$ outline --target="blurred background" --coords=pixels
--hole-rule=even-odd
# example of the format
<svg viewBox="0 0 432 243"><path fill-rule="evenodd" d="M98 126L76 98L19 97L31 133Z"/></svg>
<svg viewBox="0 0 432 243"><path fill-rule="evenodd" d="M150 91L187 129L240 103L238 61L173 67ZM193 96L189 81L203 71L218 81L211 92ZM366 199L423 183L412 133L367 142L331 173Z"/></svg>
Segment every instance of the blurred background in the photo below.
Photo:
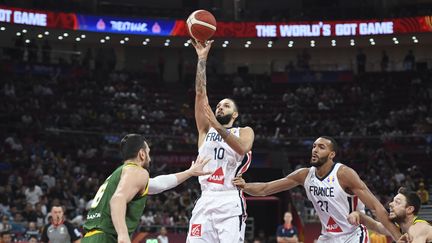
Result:
<svg viewBox="0 0 432 243"><path fill-rule="evenodd" d="M121 163L118 148L119 141L127 133L138 132L144 134L150 142L152 150L152 177L186 169L197 154L197 133L194 117L194 90L196 55L185 30L184 21L195 9L205 9L213 13L218 21L218 28L207 66L208 94L212 107L223 97L235 98L240 110L238 126L251 126L255 132L252 165L244 176L247 181L267 181L283 177L297 168L308 167L313 140L322 135L334 136L342 147L335 160L354 168L386 208L401 185L420 193L423 205L419 216L431 221L432 213L429 198L431 181L432 139L432 0L331 1L303 0L290 1L226 0L139 1L135 0L0 0L0 217L0 231L10 232L14 241L27 242L32 234L39 237L43 226L48 222L50 206L59 202L66 207L67 219L80 228L93 197L105 178ZM276 228L283 222L284 212L291 212L301 241L311 242L318 237L321 226L312 205L305 196L303 188L298 188L266 198L248 198L247 242L276 242ZM172 190L150 197L133 242L156 242L162 226L166 228L170 242L184 242L193 205L200 194L198 181L194 178Z"/></svg>

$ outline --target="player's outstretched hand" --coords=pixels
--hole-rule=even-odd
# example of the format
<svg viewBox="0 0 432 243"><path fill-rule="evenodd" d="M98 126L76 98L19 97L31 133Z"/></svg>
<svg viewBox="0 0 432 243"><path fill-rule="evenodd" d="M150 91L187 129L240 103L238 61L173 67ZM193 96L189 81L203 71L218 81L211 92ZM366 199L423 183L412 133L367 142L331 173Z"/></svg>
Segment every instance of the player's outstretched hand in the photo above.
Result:
<svg viewBox="0 0 432 243"><path fill-rule="evenodd" d="M360 224L360 213L356 211L354 211L348 215L347 219L349 222L351 224L356 226Z"/></svg>
<svg viewBox="0 0 432 243"><path fill-rule="evenodd" d="M210 158L201 158L199 155L196 160L197 161L192 161L192 165L191 166L188 170L189 170L191 175L194 176L199 176L211 174L212 172L203 170L205 165L212 159Z"/></svg>
<svg viewBox="0 0 432 243"><path fill-rule="evenodd" d="M232 180L232 183L240 189L244 189L244 188L246 184L245 180L243 179L241 174L237 176Z"/></svg>
<svg viewBox="0 0 432 243"><path fill-rule="evenodd" d="M207 59L208 54L210 49L213 42L213 40L209 40L204 42L200 42L193 39L191 39L191 42L195 49L199 59Z"/></svg>
<svg viewBox="0 0 432 243"><path fill-rule="evenodd" d="M407 233L403 234L398 240L397 243L410 243L413 241L409 238L411 237L407 234L409 233Z"/></svg>

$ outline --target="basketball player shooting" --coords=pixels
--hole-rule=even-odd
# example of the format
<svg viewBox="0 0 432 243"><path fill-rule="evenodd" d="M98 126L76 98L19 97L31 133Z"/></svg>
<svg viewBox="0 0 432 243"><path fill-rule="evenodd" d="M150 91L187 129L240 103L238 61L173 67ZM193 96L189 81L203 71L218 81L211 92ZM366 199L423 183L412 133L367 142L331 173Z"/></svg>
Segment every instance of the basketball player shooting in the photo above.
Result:
<svg viewBox="0 0 432 243"><path fill-rule="evenodd" d="M254 133L251 127L232 127L239 114L235 102L231 99L225 98L218 103L214 114L209 105L206 88L206 65L207 57L213 41L201 42L192 41L198 57L196 80L195 118L199 135L198 142L199 156L212 157L204 170L209 171L215 171L212 175L200 176L198 179L201 186L202 193L193 210L188 233L187 242L193 243L210 242L230 243L235 242L244 242L246 211L245 200L241 190L237 189L231 182L234 177L245 172L249 167L251 160L251 150L254 138Z"/></svg>
<svg viewBox="0 0 432 243"><path fill-rule="evenodd" d="M370 209L376 211L377 218L391 234L394 240L398 240L401 235L397 228L389 219L387 212L383 206L370 191L366 185L352 168L342 164L333 161L337 151L337 145L335 140L331 137L321 136L313 144L312 153L310 163L312 167L299 169L293 172L284 178L266 183L247 183L239 176L234 179L233 183L247 193L254 196L264 196L291 189L301 184L305 188L308 199L312 202L322 224L322 230L318 242L323 243L369 242L368 232L363 225L355 226L350 224L347 219L348 215L364 203Z"/></svg>

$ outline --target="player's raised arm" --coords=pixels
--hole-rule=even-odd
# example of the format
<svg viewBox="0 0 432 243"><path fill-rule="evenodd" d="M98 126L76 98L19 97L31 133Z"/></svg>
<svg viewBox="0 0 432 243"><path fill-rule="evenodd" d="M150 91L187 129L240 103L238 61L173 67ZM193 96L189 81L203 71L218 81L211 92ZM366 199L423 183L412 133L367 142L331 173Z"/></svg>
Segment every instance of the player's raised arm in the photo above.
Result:
<svg viewBox="0 0 432 243"><path fill-rule="evenodd" d="M372 193L354 170L346 166L342 166L338 173L338 177L341 185L345 190L347 189L359 197L360 200L370 209L375 211L378 221L382 223L386 229L390 232L394 240L399 239L401 235L397 227L389 220L387 212L384 207Z"/></svg>
<svg viewBox="0 0 432 243"><path fill-rule="evenodd" d="M232 183L248 194L255 196L265 196L277 193L283 191L291 189L299 185L303 185L306 177L309 171L309 168L302 168L293 172L284 178L264 183L246 183L244 179L240 176L234 178Z"/></svg>
<svg viewBox="0 0 432 243"><path fill-rule="evenodd" d="M375 220L367 215L363 213L358 211L353 211L355 212L350 213L347 218L349 222L353 225L357 225L361 223L361 224L365 225L368 229L384 235L391 236L390 232L385 228L383 224Z"/></svg>
<svg viewBox="0 0 432 243"><path fill-rule="evenodd" d="M141 194L145 193L146 186L148 183L149 175L146 169L136 166L131 167L125 167L122 172L121 178L115 192L112 197L110 201L110 208L112 221L118 236L118 242L130 242L128 230L126 223L126 213L127 203L131 201L137 194L141 193Z"/></svg>
<svg viewBox="0 0 432 243"><path fill-rule="evenodd" d="M195 89L196 93L195 102L195 117L198 131L200 136L198 146L200 146L203 137L207 132L209 128L209 124L204 114L203 110L203 104L208 104L208 100L206 88L206 67L207 57L213 41L208 41L204 43L198 42L192 40L192 43L196 51L198 58L196 74Z"/></svg>

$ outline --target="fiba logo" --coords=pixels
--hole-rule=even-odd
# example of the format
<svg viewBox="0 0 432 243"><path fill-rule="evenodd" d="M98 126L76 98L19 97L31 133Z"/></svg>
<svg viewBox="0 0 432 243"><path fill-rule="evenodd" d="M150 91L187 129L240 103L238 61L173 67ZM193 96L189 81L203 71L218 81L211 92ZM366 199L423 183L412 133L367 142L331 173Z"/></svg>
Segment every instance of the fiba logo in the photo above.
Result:
<svg viewBox="0 0 432 243"><path fill-rule="evenodd" d="M190 236L196 237L200 237L201 235L201 226L203 225L199 224L192 224Z"/></svg>

